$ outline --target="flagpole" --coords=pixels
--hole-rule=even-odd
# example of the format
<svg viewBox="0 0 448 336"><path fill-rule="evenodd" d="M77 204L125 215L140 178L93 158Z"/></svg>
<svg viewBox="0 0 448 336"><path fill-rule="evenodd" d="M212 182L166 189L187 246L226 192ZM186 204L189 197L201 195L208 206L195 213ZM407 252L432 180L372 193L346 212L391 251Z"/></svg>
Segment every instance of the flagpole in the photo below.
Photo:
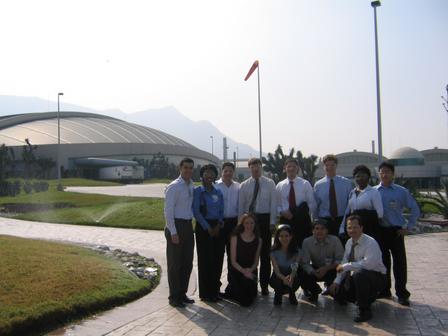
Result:
<svg viewBox="0 0 448 336"><path fill-rule="evenodd" d="M261 120L261 112L260 93L260 78L259 67L260 69L259 63L257 68L258 86L258 103L259 121L259 152L260 160L262 160L262 139Z"/></svg>

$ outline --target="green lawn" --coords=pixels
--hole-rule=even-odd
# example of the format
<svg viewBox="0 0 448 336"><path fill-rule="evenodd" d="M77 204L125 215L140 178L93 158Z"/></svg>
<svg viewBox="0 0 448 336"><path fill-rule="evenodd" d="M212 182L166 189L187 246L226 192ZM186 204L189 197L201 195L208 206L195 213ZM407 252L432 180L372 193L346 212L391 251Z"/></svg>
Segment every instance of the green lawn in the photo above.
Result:
<svg viewBox="0 0 448 336"><path fill-rule="evenodd" d="M83 248L56 243L18 238L0 235L0 268L2 274L0 278L0 335L22 335L32 331L36 333L38 329L47 328L115 305L119 305L141 296L150 291L152 285L147 281L141 280L132 275L118 262Z"/></svg>
<svg viewBox="0 0 448 336"><path fill-rule="evenodd" d="M48 204L63 203L73 207L69 207L44 211L37 211L14 214L11 218L48 222L74 224L130 228L158 230L162 230L164 226L163 210L164 200L157 198L127 197L52 191L27 194L21 194L15 197L0 197L0 207L5 204Z"/></svg>

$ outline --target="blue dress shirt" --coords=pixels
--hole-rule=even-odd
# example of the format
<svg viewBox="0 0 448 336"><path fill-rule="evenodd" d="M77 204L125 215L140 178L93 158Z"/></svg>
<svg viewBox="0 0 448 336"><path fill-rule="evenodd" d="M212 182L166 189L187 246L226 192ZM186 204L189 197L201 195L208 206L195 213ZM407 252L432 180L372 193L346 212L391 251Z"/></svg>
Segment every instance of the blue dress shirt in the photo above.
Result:
<svg viewBox="0 0 448 336"><path fill-rule="evenodd" d="M331 217L329 200L330 178L326 176L321 179L315 183L314 188L314 193L317 205L317 209L314 218L321 217ZM354 186L352 182L348 179L344 177L336 175L337 176L333 177L335 187L337 204L338 212L338 216L344 216L350 192L351 192Z"/></svg>
<svg viewBox="0 0 448 336"><path fill-rule="evenodd" d="M224 205L223 196L222 192L213 186L211 191L207 191L203 186L199 186L194 189L193 202L193 210L194 216L204 230L208 230L210 226L207 220L216 220L223 221L224 213ZM201 205L205 204L206 210L206 216L204 217L200 210Z"/></svg>
<svg viewBox="0 0 448 336"><path fill-rule="evenodd" d="M387 227L391 226L412 229L416 224L417 219L420 215L420 211L416 202L407 189L399 185L393 183L387 187L380 184L374 187L380 192L384 210L382 226ZM407 207L410 211L410 215L407 222L403 215L403 209Z"/></svg>

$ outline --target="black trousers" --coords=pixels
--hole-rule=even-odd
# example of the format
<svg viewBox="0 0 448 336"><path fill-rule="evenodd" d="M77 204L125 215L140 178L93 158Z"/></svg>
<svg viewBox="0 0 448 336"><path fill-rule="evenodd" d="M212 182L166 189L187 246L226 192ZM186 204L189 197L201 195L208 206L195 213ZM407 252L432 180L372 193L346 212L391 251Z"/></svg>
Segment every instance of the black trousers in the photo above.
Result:
<svg viewBox="0 0 448 336"><path fill-rule="evenodd" d="M167 241L166 252L167 260L169 291L169 301L181 301L187 292L189 280L193 265L194 241L193 229L191 220L175 219L175 224L179 238L179 244L173 244L171 240L171 232L165 227L165 237Z"/></svg>
<svg viewBox="0 0 448 336"><path fill-rule="evenodd" d="M226 293L228 294L229 298L234 300L242 306L246 307L251 305L254 301L257 295L257 284L256 280L248 279L241 273L237 271L233 268L228 271L231 272L231 281L226 289Z"/></svg>
<svg viewBox="0 0 448 336"><path fill-rule="evenodd" d="M390 292L391 284L391 255L393 260L393 270L395 281L395 289L397 297L404 298L410 298L410 292L406 289L407 279L407 263L405 246L404 237L397 234L400 227L380 227L379 232L379 244L382 251L382 256L383 262L387 270L387 284L385 290Z"/></svg>
<svg viewBox="0 0 448 336"><path fill-rule="evenodd" d="M342 223L343 217L337 217L333 219L330 217L319 217L324 220L327 221L328 233L329 234L339 237L339 231L341 223Z"/></svg>
<svg viewBox="0 0 448 336"><path fill-rule="evenodd" d="M336 271L334 270L329 270L322 279L317 279L315 275L304 272L303 273L302 288L309 291L313 294L319 294L323 291L318 283L319 282L324 282L325 286L329 287L328 286L332 284L336 276Z"/></svg>
<svg viewBox="0 0 448 336"><path fill-rule="evenodd" d="M230 255L230 238L231 234L236 226L238 221L238 216L233 218L224 218L224 227L220 231L219 249L217 259L218 265L219 279L221 279L222 270L223 266L224 258L224 252L226 252L227 258L227 278L228 284L230 281L230 268L231 264ZM219 287L222 284L219 280Z"/></svg>
<svg viewBox="0 0 448 336"><path fill-rule="evenodd" d="M274 290L276 295L282 295L286 293L291 294L295 293L298 289L300 285L301 281L300 281L302 276L301 272L302 272L299 268L296 275L294 278L293 282L292 287L285 285L281 279L277 277L277 275L273 271L270 279L269 284ZM285 276L289 274L284 274Z"/></svg>
<svg viewBox="0 0 448 336"><path fill-rule="evenodd" d="M196 236L198 271L199 295L200 299L216 297L219 293L220 284L220 278L222 267L222 262L220 271L218 258L222 244L222 237L211 237L206 229L205 231L197 221L195 231ZM210 226L214 227L219 224L217 220L207 220Z"/></svg>
<svg viewBox="0 0 448 336"><path fill-rule="evenodd" d="M339 290L335 298L339 300L345 300L357 304L360 309L367 309L376 299L379 293L383 291L386 285L386 275L379 272L363 269L353 273L351 276L347 275L339 287ZM349 281L349 290L346 289L346 281Z"/></svg>
<svg viewBox="0 0 448 336"><path fill-rule="evenodd" d="M262 244L260 256L260 269L259 273L260 285L262 289L268 287L271 271L270 253L272 241L272 234L270 230L270 214L256 214L257 224L259 228L260 233L260 237L262 240Z"/></svg>
<svg viewBox="0 0 448 336"><path fill-rule="evenodd" d="M282 216L280 218L280 223L290 225L292 229L295 238L298 244L299 248L301 248L304 239L312 235L312 228L311 219L309 213L309 208L306 202L302 202L299 206L295 208L290 210L293 216L290 220Z"/></svg>

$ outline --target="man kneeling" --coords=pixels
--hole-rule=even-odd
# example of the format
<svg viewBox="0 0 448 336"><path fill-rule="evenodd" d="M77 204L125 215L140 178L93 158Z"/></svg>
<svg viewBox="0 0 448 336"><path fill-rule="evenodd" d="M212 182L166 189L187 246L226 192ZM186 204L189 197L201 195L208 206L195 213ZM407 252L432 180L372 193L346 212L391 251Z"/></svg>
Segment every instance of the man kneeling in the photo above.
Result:
<svg viewBox="0 0 448 336"><path fill-rule="evenodd" d="M371 237L363 233L363 228L361 218L356 215L351 215L347 221L347 232L350 237L346 244L344 256L341 264L336 267L337 275L336 279L330 287L329 292L339 303L343 304L347 301L358 304L359 311L353 320L356 322L363 322L369 320L372 316L370 305L374 302L378 295L386 285L386 269L382 261L382 255L378 243Z"/></svg>

